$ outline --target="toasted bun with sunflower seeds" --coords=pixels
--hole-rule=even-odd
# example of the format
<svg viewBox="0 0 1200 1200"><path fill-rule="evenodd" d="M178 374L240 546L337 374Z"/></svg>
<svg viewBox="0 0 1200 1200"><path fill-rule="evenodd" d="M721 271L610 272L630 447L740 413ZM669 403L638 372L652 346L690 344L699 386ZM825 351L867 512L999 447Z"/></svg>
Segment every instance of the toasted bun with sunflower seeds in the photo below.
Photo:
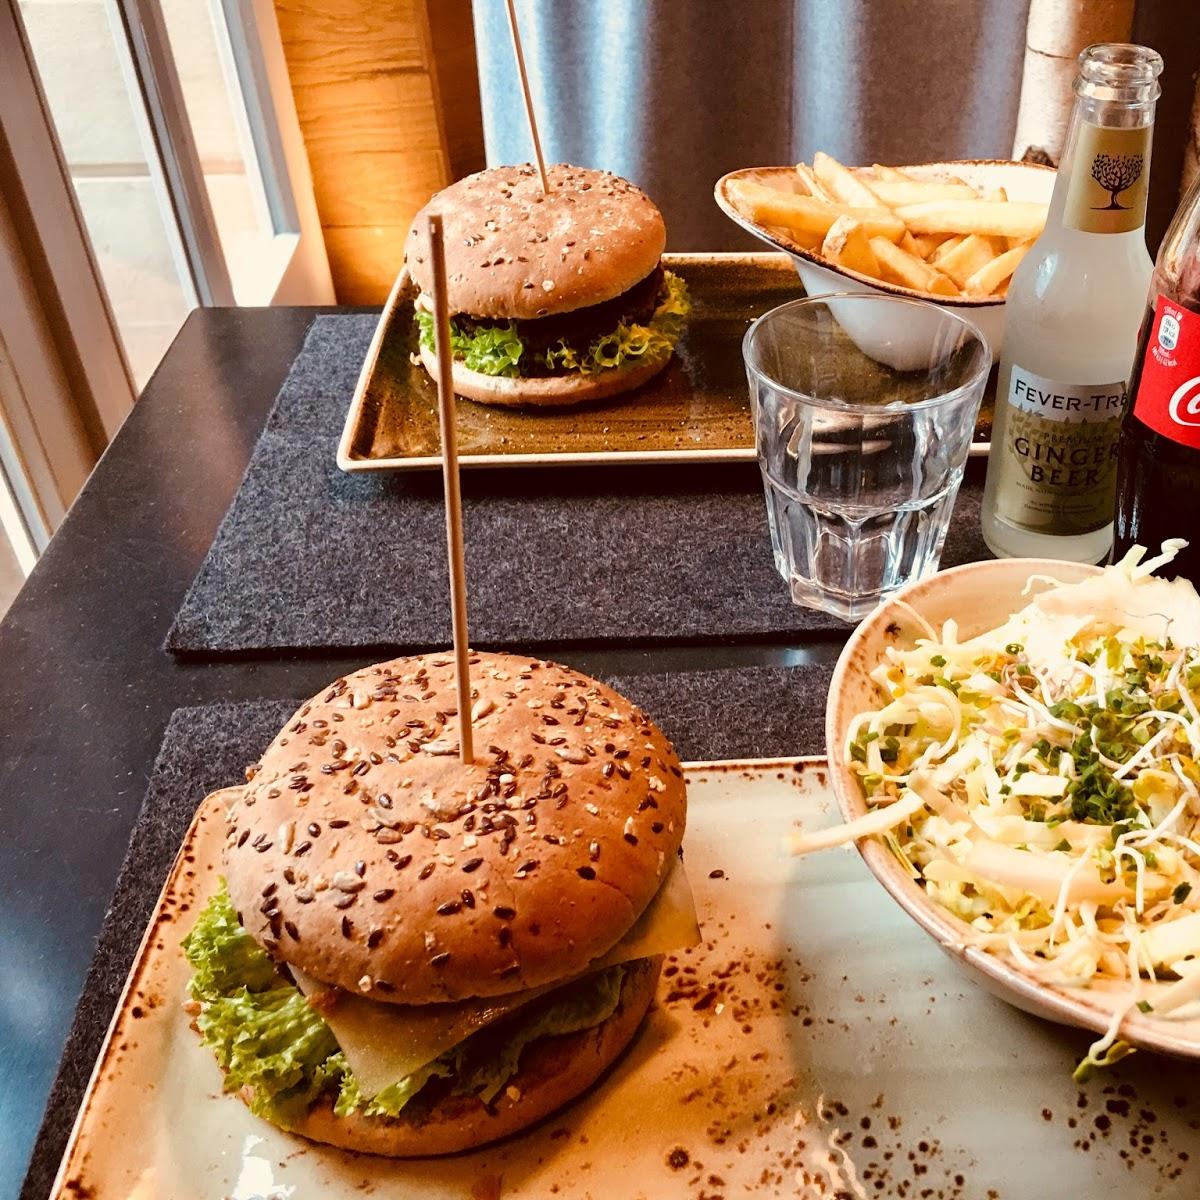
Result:
<svg viewBox="0 0 1200 1200"><path fill-rule="evenodd" d="M468 767L459 762L454 663L451 653L395 659L344 677L300 708L254 766L231 808L223 866L229 894L245 928L277 962L294 966L314 979L385 1003L419 1005L506 994L569 980L617 944L647 907L675 863L684 830L686 801L681 766L667 739L638 708L606 686L570 668L517 655L472 653L470 661L476 761Z"/></svg>
<svg viewBox="0 0 1200 1200"><path fill-rule="evenodd" d="M685 281L662 267L666 237L664 222L655 204L634 184L609 172L560 164L547 168L548 188L544 192L538 171L529 163L480 171L436 193L415 217L406 242L406 269L420 292L414 302L421 362L436 379L432 309L433 273L427 218L437 213L443 222L446 269L445 296L449 314L455 392L483 404L536 408L600 401L638 388L659 373L671 359L690 307Z"/></svg>
<svg viewBox="0 0 1200 1200"><path fill-rule="evenodd" d="M512 377L487 375L470 369L460 362L453 362L452 374L455 394L483 403L506 407L559 407L603 400L639 387L661 372L670 362L670 358L657 358L645 363L587 375L576 373L538 377ZM436 354L422 346L420 352L421 362L434 380L439 379Z"/></svg>
<svg viewBox="0 0 1200 1200"><path fill-rule="evenodd" d="M472 174L436 193L415 217L406 242L406 265L423 293L432 295L433 277L427 230L427 216L437 212L443 219L449 312L484 318L528 320L564 314L616 299L657 269L667 236L661 213L649 197L629 181L605 171L560 164L548 166L549 194L543 194L538 170L529 163L492 168Z"/></svg>

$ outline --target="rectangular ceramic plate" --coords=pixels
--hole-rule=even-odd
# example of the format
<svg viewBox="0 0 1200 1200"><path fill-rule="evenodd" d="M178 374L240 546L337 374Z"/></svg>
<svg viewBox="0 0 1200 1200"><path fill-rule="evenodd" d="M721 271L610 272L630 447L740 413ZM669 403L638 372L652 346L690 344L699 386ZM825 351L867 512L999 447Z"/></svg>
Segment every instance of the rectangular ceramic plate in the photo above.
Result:
<svg viewBox="0 0 1200 1200"><path fill-rule="evenodd" d="M734 1197L938 1197L942 1200L1030 1200L1052 1191L1057 1200L1119 1195L1194 1200L1200 1149L1200 1101L1189 1064L1137 1055L1080 1091L1070 1074L1088 1038L1021 1014L975 987L891 901L850 849L798 861L780 855L780 838L792 827L831 823L836 812L822 759L690 766L686 858L704 930L705 944L670 960L655 1007L630 1051L589 1094L536 1128L492 1148L447 1159L402 1162L350 1155L292 1137L254 1118L235 1097L222 1094L219 1071L180 1009L189 972L178 942L215 883L223 825L217 804L207 806L189 833L144 941L90 1085L53 1194L63 1200L210 1200L276 1200L365 1195L384 1200L491 1200L539 1197L723 1200Z"/></svg>
<svg viewBox="0 0 1200 1200"><path fill-rule="evenodd" d="M488 406L460 398L458 406L459 455L463 467L689 461L753 461L755 454L749 399L740 346L749 323L767 310L804 294L788 255L770 253L665 255L664 264L687 280L694 307L674 360L661 374L640 389L605 402L568 408L525 410ZM416 290L403 273L390 295L374 335L353 396L338 449L337 464L344 471L432 469L441 465L436 389L424 368L409 361L416 348L413 306ZM987 423L980 422L976 438L987 437Z"/></svg>

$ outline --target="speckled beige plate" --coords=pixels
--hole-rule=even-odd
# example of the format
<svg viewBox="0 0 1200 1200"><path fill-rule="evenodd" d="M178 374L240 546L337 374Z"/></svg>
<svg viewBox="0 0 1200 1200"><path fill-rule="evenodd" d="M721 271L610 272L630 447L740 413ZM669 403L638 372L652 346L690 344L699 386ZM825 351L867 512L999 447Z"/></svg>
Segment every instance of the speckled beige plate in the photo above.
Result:
<svg viewBox="0 0 1200 1200"><path fill-rule="evenodd" d="M1087 1040L1022 1014L964 983L934 945L887 899L855 854L840 851L800 862L780 856L779 842L789 827L833 822L835 809L822 760L689 766L690 814L684 849L707 941L670 964L655 1007L631 1050L589 1095L540 1126L496 1147L449 1159L399 1162L350 1155L289 1136L253 1118L236 1098L222 1094L218 1070L179 1009L188 973L178 942L214 883L221 828L217 803L205 807L188 835L123 995L53 1192L59 1200L312 1200L354 1196L422 1200L572 1197L599 1200L731 1200L735 1197L937 1197L941 1200L1086 1200L1117 1195L1194 1200L1200 1149L1200 1104L1190 1071L1171 1061L1134 1057L1080 1095L1070 1081L1071 1066Z"/></svg>
<svg viewBox="0 0 1200 1200"><path fill-rule="evenodd" d="M458 404L459 455L462 467L475 467L755 460L754 433L740 344L749 323L768 309L805 294L786 254L666 254L664 264L687 280L694 307L673 363L643 387L607 401L565 408L525 410L487 406L460 397ZM441 465L436 389L424 369L409 360L416 347L413 316L414 288L403 273L390 294L364 362L336 454L343 471L434 469ZM991 408L982 413L980 439L987 440Z"/></svg>

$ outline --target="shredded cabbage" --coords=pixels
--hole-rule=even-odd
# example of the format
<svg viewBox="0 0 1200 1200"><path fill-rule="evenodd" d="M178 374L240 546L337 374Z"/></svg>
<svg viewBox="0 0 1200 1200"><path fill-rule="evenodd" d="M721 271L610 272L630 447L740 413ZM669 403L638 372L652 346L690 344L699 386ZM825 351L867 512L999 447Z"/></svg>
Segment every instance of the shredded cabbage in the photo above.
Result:
<svg viewBox="0 0 1200 1200"><path fill-rule="evenodd" d="M225 1091L250 1087L250 1110L285 1127L294 1124L320 1095L330 1093L338 1116L360 1111L369 1116L398 1116L433 1078L451 1078L456 1093L475 1094L488 1104L518 1071L522 1053L533 1040L589 1029L610 1018L619 1003L626 968L618 966L594 973L545 995L498 1028L483 1029L417 1071L370 1097L363 1094L330 1028L295 985L281 975L268 955L241 926L223 883L201 913L182 945L194 972L188 991L200 1008L195 1024L223 1070Z"/></svg>
<svg viewBox="0 0 1200 1200"><path fill-rule="evenodd" d="M589 375L670 356L680 337L691 306L686 285L680 277L669 271L664 271L664 293L648 324L620 322L615 330L595 340L582 351L564 339L534 358L536 365L556 371L576 371ZM470 369L488 375L514 377L521 374L521 360L527 351L514 322L492 326L474 326L468 330L455 317L450 322L452 348L455 359ZM421 345L428 349L434 349L433 314L423 309L416 309Z"/></svg>
<svg viewBox="0 0 1200 1200"><path fill-rule="evenodd" d="M1103 572L1072 585L1055 584L998 627L963 642L953 621L906 649L891 647L871 676L879 691L878 705L852 720L845 744L847 761L860 780L871 812L848 826L792 839L799 853L864 836L881 836L936 901L970 926L964 940L1013 959L1034 976L1058 987L1120 991L1122 1000L1104 1037L1093 1045L1080 1071L1113 1062L1129 1050L1117 1035L1130 1009L1182 1017L1200 1015L1200 598L1189 581L1153 578L1148 571L1169 561L1181 544L1175 541L1148 564L1140 547Z"/></svg>

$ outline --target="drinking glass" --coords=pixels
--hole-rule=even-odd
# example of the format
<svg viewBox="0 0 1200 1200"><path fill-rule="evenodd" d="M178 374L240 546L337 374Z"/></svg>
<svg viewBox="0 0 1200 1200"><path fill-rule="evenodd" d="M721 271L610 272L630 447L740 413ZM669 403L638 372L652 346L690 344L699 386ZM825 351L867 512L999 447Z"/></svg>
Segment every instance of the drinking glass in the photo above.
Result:
<svg viewBox="0 0 1200 1200"><path fill-rule="evenodd" d="M743 344L774 557L794 601L855 622L902 586L936 571L972 440L976 416L992 360L988 344L974 324L956 314L923 301L877 293L828 295L789 302L763 315L747 331Z"/></svg>

